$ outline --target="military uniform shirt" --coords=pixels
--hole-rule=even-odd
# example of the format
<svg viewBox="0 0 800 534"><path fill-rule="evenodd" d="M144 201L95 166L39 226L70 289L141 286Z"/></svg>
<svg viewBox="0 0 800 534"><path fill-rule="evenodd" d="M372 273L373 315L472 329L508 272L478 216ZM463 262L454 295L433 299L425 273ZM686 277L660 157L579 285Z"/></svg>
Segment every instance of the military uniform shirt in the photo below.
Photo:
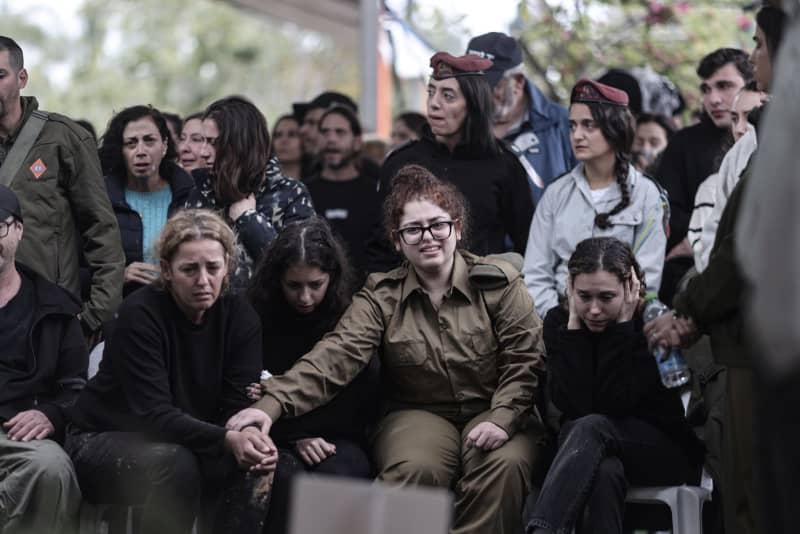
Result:
<svg viewBox="0 0 800 534"><path fill-rule="evenodd" d="M544 370L541 324L518 271L503 261L480 258L460 250L456 253L451 288L436 311L422 288L412 267L406 264L390 272L371 275L363 289L359 291L337 326L287 372L268 381L266 396L255 405L276 420L282 414L293 416L301 415L328 401L347 385L376 354L380 356L383 373L383 393L388 409L420 409L429 411L460 424L487 410L491 410L487 420L501 426L511 437L531 408L538 379L536 373ZM492 263L506 276L506 283L497 289L485 290L477 288L469 278L470 268L479 263Z"/></svg>

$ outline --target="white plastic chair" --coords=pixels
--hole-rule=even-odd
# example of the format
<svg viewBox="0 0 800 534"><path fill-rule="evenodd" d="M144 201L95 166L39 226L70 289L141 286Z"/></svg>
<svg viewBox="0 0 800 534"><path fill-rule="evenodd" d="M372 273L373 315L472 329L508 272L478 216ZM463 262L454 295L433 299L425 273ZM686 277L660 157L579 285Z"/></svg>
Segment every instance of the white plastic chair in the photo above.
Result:
<svg viewBox="0 0 800 534"><path fill-rule="evenodd" d="M107 534L111 531L115 531L120 526L124 527L125 534L134 534L133 521L134 507L121 507L125 510L124 525L117 525L117 528L112 528L106 515L111 506L100 504L93 504L83 500L80 510L80 534Z"/></svg>
<svg viewBox="0 0 800 534"><path fill-rule="evenodd" d="M687 485L660 487L635 487L629 488L626 497L626 502L647 504L662 503L668 505L672 514L672 534L702 534L703 530L702 512L704 503L711 500L714 482L703 467L700 486L691 486ZM686 410L690 395L690 391L685 391L680 397Z"/></svg>
<svg viewBox="0 0 800 534"><path fill-rule="evenodd" d="M102 341L93 348L89 355L89 361L87 373L88 378L91 379L97 372L104 353L105 341Z"/></svg>
<svg viewBox="0 0 800 534"><path fill-rule="evenodd" d="M711 500L711 491L704 487L681 485L683 486L659 487L637 487L629 489L626 496L626 501L632 503L642 503L646 504L661 503L666 504L670 508L672 520L672 534L703 534L702 512L704 503Z"/></svg>

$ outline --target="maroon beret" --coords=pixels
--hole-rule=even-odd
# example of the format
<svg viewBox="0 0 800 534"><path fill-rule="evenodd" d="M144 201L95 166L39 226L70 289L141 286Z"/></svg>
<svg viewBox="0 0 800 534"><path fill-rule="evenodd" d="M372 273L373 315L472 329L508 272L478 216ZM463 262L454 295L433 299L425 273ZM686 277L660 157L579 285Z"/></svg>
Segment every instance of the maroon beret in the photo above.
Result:
<svg viewBox="0 0 800 534"><path fill-rule="evenodd" d="M455 57L446 52L438 52L430 58L430 65L433 69L432 78L438 80L454 77L473 75L483 75L493 64L491 60L471 54Z"/></svg>
<svg viewBox="0 0 800 534"><path fill-rule="evenodd" d="M594 102L622 106L627 106L629 101L628 95L625 91L588 79L581 79L575 85L572 91L570 99L570 103L579 103Z"/></svg>

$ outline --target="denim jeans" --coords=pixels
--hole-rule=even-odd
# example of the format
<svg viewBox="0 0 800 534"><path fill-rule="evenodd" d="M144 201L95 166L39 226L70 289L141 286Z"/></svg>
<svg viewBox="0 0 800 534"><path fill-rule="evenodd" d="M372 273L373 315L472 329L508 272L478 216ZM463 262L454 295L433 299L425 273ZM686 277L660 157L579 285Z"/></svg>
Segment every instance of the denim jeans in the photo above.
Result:
<svg viewBox="0 0 800 534"><path fill-rule="evenodd" d="M597 414L592 414L565 423L559 434L559 449L542 486L527 532L532 532L538 527L560 534L569 534L574 526L583 518L581 533L622 533L624 504L628 484L639 486L666 485L680 485L693 477L694 468L684 450L659 429L640 419L629 417L616 418Z"/></svg>
<svg viewBox="0 0 800 534"><path fill-rule="evenodd" d="M240 471L230 454L215 458L203 457L178 444L153 442L140 434L131 432L81 432L71 427L68 433L65 448L72 458L80 485L87 500L97 504L133 505L142 507L141 533L146 534L164 533L177 534L191 532L194 520L202 510L216 508L216 517L202 516L212 522L214 532L260 532L267 513L271 476L260 476Z"/></svg>

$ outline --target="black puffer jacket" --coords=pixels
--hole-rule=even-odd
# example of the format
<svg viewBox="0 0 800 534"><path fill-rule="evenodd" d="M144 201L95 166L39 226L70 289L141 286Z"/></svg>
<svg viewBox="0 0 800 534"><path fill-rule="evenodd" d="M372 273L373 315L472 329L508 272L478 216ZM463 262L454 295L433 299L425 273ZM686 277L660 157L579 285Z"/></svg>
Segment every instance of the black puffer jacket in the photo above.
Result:
<svg viewBox="0 0 800 534"><path fill-rule="evenodd" d="M125 265L135 262L143 262L143 225L140 215L125 201L125 177L105 176L107 191L113 210L118 222L122 244L125 255ZM185 171L172 162L169 166L172 171L163 177L169 184L172 192L172 199L168 211L169 218L177 211L183 208L192 190L195 186L193 178ZM128 282L123 289L123 295L125 296L142 285L134 282Z"/></svg>

